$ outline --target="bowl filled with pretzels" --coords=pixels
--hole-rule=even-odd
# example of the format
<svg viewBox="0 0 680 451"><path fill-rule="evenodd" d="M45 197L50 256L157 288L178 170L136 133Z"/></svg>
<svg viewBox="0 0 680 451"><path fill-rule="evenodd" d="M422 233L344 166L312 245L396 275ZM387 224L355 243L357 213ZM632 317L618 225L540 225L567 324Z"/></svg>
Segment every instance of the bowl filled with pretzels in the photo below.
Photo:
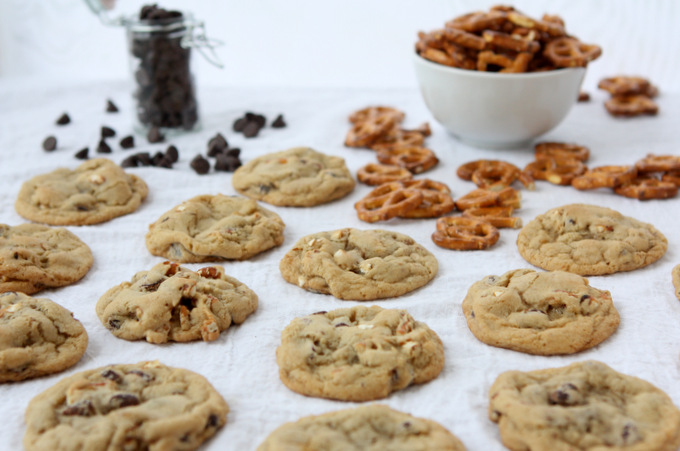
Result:
<svg viewBox="0 0 680 451"><path fill-rule="evenodd" d="M467 144L485 148L512 148L521 147L557 126L566 116L577 100L587 64L601 55L601 49L596 45L583 43L566 32L564 22L559 16L545 15L540 19L534 19L508 6L496 6L485 12L473 12L447 21L444 28L428 32L420 32L413 57L416 74L424 101L434 118L452 134Z"/></svg>

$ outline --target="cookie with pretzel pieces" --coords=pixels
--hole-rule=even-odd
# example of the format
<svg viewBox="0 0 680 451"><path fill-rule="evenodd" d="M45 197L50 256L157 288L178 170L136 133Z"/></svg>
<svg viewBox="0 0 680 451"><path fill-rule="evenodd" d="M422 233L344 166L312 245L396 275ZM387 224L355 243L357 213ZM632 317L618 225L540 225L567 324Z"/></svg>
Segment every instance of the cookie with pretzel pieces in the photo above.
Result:
<svg viewBox="0 0 680 451"><path fill-rule="evenodd" d="M578 275L561 271L539 272L529 269L519 269L506 272L503 276L490 275L475 283L470 287L462 303L462 308L470 331L481 341L489 345L537 355L551 355L572 354L595 346L607 339L618 327L620 319L609 292L591 287L587 279Z"/></svg>
<svg viewBox="0 0 680 451"><path fill-rule="evenodd" d="M306 290L318 293L332 295L339 299L365 301L399 296L426 285L437 274L438 266L436 258L426 249L410 237L396 232L376 229L372 230L346 229L321 232L303 237L289 250L280 262L280 271L286 281Z"/></svg>
<svg viewBox="0 0 680 451"><path fill-rule="evenodd" d="M668 246L666 237L653 226L622 214L609 208L583 204L571 204L549 210L528 223L519 233L517 243L520 254L530 263L547 270L559 270L572 272L583 276L612 274L618 272L634 270L652 264L663 256Z"/></svg>
<svg viewBox="0 0 680 451"><path fill-rule="evenodd" d="M96 303L96 313L103 325L116 336L128 340L146 339L149 343L183 342L199 340L216 341L220 333L234 324L240 324L258 308L258 296L244 284L224 273L224 269L219 266L205 267L196 272L173 263L165 262L156 265L148 271L142 271L135 274L130 282L125 282L108 290Z"/></svg>

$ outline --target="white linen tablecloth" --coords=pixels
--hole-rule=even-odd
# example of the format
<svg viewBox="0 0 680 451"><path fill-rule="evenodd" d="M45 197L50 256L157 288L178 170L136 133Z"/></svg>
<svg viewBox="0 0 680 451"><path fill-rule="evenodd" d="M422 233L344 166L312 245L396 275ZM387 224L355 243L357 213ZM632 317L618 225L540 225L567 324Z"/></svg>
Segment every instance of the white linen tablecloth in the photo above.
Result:
<svg viewBox="0 0 680 451"><path fill-rule="evenodd" d="M372 189L361 184L346 198L314 208L284 208L262 204L280 215L286 224L284 244L247 261L223 263L227 273L248 285L259 295L259 309L241 325L229 328L216 341L161 345L119 340L102 326L93 307L104 291L163 260L148 253L143 240L149 224L179 202L203 193L235 194L229 172L198 176L188 165L197 152L205 155L207 140L220 131L233 147L241 147L243 162L267 153L302 145L345 158L352 172L376 158L371 150L344 148L348 113L369 105L388 104L406 111L406 127L429 121L434 131L426 144L438 154L440 165L421 176L448 183L456 198L474 189L474 184L456 178L457 165L478 158L503 159L522 167L534 158L532 149L484 151L463 145L432 120L416 89L371 90L329 89L220 89L199 91L203 129L153 145L137 134L135 149L121 150L117 140L132 132L131 118L134 111L127 84L111 82L86 85L13 89L11 84L0 85L0 223L15 225L25 222L13 208L21 183L36 175L81 164L72 155L86 145L93 157L102 124L117 130L109 157L118 163L133 152L164 150L170 142L180 149L180 159L173 170L149 167L128 169L147 181L149 196L136 212L96 226L67 227L92 248L94 267L75 285L39 293L70 309L86 328L91 342L81 362L61 374L0 386L0 422L3 432L0 450L20 449L25 428L23 414L30 399L69 374L113 363L128 363L157 359L170 366L183 367L205 375L231 406L226 426L202 448L208 450L254 450L273 429L299 417L352 407L356 404L305 397L289 390L279 380L275 356L282 329L296 316L359 304L309 292L282 280L278 262L300 237L314 232L345 227L390 229L408 234L431 251L439 261L439 273L427 286L401 297L366 303L389 308L403 308L435 330L445 343L446 366L434 381L397 392L380 402L400 410L437 421L459 437L470 450L503 450L496 425L487 418L488 389L500 372L512 369L529 370L560 366L588 359L601 360L619 371L646 379L665 391L680 406L680 303L673 294L670 269L680 262L679 198L642 202L613 195L610 191L583 192L538 181L536 191L522 190L523 204L518 213L525 223L554 206L579 202L611 207L625 214L653 224L668 237L669 249L661 260L641 270L590 278L592 286L611 291L622 322L615 334L596 348L575 355L560 357L532 356L483 344L469 332L460 307L469 285L485 276L531 266L519 255L515 242L519 230L502 229L500 241L488 251L459 252L438 248L430 239L436 220L396 220L372 225L359 221L352 205ZM631 164L648 154L679 154L680 94L661 94L659 116L615 120L603 108L604 92L593 92L591 103L576 104L566 120L543 139L581 143L592 148L590 165ZM231 130L231 123L246 111L264 113L270 120L282 112L289 126L283 129L264 128L257 138L247 139ZM60 148L50 154L43 151L40 144L48 134L57 136ZM106 98L112 98L122 110L117 115L104 112ZM73 123L60 128L53 123L64 112L69 112ZM195 269L206 265L186 265Z"/></svg>

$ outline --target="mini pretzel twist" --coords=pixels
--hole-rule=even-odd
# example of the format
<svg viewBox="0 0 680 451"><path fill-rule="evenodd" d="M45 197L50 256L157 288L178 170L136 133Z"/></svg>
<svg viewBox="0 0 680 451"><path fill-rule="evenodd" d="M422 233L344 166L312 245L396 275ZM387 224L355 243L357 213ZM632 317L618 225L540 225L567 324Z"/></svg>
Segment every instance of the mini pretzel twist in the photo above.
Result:
<svg viewBox="0 0 680 451"><path fill-rule="evenodd" d="M507 14L508 20L517 25L524 28L533 29L549 34L550 36L557 37L563 36L566 34L563 21L561 19L557 20L554 19L555 16L547 16L548 20L545 21L546 17L544 14L544 20L537 20L531 18L516 11L512 11Z"/></svg>
<svg viewBox="0 0 680 451"><path fill-rule="evenodd" d="M455 201L456 209L463 211L470 208L500 206L509 206L518 209L521 205L521 197L520 192L511 187L509 187L497 192L484 189L478 189L474 190Z"/></svg>
<svg viewBox="0 0 680 451"><path fill-rule="evenodd" d="M478 50L483 50L486 46L485 39L474 34L460 29L447 27L444 31L444 36L454 43L463 47Z"/></svg>
<svg viewBox="0 0 680 451"><path fill-rule="evenodd" d="M644 114L655 115L658 113L658 105L649 97L645 95L625 95L623 96L615 96L605 102L605 107L610 114L614 116L632 117Z"/></svg>
<svg viewBox="0 0 680 451"><path fill-rule="evenodd" d="M417 180L408 180L400 182L405 189L415 189L420 190L423 195L423 201L414 209L407 212L400 216L404 218L429 218L438 217L450 212L455 209L455 204L451 196L449 187L443 183L428 179L421 179Z"/></svg>
<svg viewBox="0 0 680 451"><path fill-rule="evenodd" d="M394 127L397 122L395 116L391 114L383 114L355 123L347 134L345 141L345 146L350 147L368 147L387 133L390 129Z"/></svg>
<svg viewBox="0 0 680 451"><path fill-rule="evenodd" d="M672 155L658 155L648 154L646 157L638 161L635 165L640 173L662 172L675 171L680 171L680 156Z"/></svg>
<svg viewBox="0 0 680 451"><path fill-rule="evenodd" d="M496 191L500 190L510 185L517 179L528 189L534 189L534 181L529 175L524 173L516 166L508 162L497 160L477 160L461 165L457 171L457 175L464 180L471 180L481 188L490 189Z"/></svg>
<svg viewBox="0 0 680 451"><path fill-rule="evenodd" d="M515 209L512 207L493 206L495 207L479 207L466 209L461 216L484 220L497 228L518 228L522 227L522 222L521 218L511 216L514 210Z"/></svg>
<svg viewBox="0 0 680 451"><path fill-rule="evenodd" d="M393 165L385 165L373 163L370 163L358 170L357 175L358 180L364 184L377 186L385 183L403 180L408 180L412 178L411 172L404 168Z"/></svg>
<svg viewBox="0 0 680 451"><path fill-rule="evenodd" d="M482 71L487 71L490 65L499 66L503 68L499 72L506 73L519 73L527 71L529 62L533 57L532 53L524 52L519 53L513 58L507 55L496 53L490 50L486 50L479 53L477 61L477 70Z"/></svg>
<svg viewBox="0 0 680 451"><path fill-rule="evenodd" d="M463 30L472 33L481 31L485 29L497 29L507 21L507 14L503 11L493 10L488 13L480 12L474 12L457 17L447 22L445 27Z"/></svg>
<svg viewBox="0 0 680 451"><path fill-rule="evenodd" d="M672 183L679 187L680 187L680 171L670 171L664 174L663 174L661 179L662 181Z"/></svg>
<svg viewBox="0 0 680 451"><path fill-rule="evenodd" d="M603 79L598 83L598 88L609 92L612 96L627 95L646 95L653 98L657 93L655 88L646 78L631 76L617 76Z"/></svg>
<svg viewBox="0 0 680 451"><path fill-rule="evenodd" d="M583 43L572 37L562 37L551 41L546 46L544 52L545 56L553 62L558 67L585 67L587 63L599 57L601 53L601 48L596 45L591 45Z"/></svg>
<svg viewBox="0 0 680 451"><path fill-rule="evenodd" d="M524 172L528 173L533 178L539 180L544 180L557 185L570 185L574 178L583 174L587 170L582 161L572 158L544 157L530 163L525 167Z"/></svg>
<svg viewBox="0 0 680 451"><path fill-rule="evenodd" d="M632 183L636 179L638 171L635 166L630 165L626 166L614 166L610 165L597 167L590 169L584 174L573 179L571 184L575 188L581 190L587 190L601 188L614 188L623 185Z"/></svg>
<svg viewBox="0 0 680 451"><path fill-rule="evenodd" d="M423 195L419 190L411 189L404 189L400 182L391 182L380 185L359 201L354 206L357 212L358 217L363 221L371 223L379 221L384 221L405 214L407 211L415 209L423 200Z"/></svg>
<svg viewBox="0 0 680 451"><path fill-rule="evenodd" d="M406 115L401 111L393 107L377 106L372 107L367 107L356 111L349 116L349 121L354 124L374 119L381 116L388 116L393 118L395 123L401 123Z"/></svg>
<svg viewBox="0 0 680 451"><path fill-rule="evenodd" d="M516 52L527 52L532 54L537 52L540 48L540 45L537 41L525 39L517 35L517 36L491 30L484 30L482 34L483 41L496 47Z"/></svg>
<svg viewBox="0 0 680 451"><path fill-rule="evenodd" d="M654 178L638 177L629 184L614 188L614 192L619 195L640 200L661 199L671 198L676 196L678 192L678 186L671 182L661 180Z"/></svg>
<svg viewBox="0 0 680 451"><path fill-rule="evenodd" d="M489 223L477 219L460 217L442 217L437 220L436 225L436 230L432 235L432 239L437 246L455 250L481 250L486 249L496 243L500 236L498 229Z"/></svg>
<svg viewBox="0 0 680 451"><path fill-rule="evenodd" d="M535 158L538 159L545 157L568 158L574 158L586 162L589 158L590 152L588 148L584 146L572 143L550 142L540 142L535 145Z"/></svg>
<svg viewBox="0 0 680 451"><path fill-rule="evenodd" d="M423 172L431 168L437 164L439 160L435 155L433 151L427 148L418 146L406 146L390 149L379 150L377 154L377 158L381 163L386 164L397 165L406 169L415 174Z"/></svg>
<svg viewBox="0 0 680 451"><path fill-rule="evenodd" d="M370 145L370 148L377 151L382 150L390 150L398 147L415 146L423 146L425 139L425 134L419 130L412 130L394 129L386 134L386 135L380 138L374 143Z"/></svg>

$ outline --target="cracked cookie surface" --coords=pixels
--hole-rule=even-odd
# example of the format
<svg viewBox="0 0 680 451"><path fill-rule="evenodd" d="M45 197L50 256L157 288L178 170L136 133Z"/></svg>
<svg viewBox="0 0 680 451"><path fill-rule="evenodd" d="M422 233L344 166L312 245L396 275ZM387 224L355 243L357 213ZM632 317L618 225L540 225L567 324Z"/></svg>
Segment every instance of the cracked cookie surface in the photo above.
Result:
<svg viewBox="0 0 680 451"><path fill-rule="evenodd" d="M182 263L196 263L232 259L243 260L283 243L284 223L277 214L258 205L255 200L218 194L219 195L200 195L184 202L165 213L154 223L150 225L146 238L146 245L151 254Z"/></svg>
<svg viewBox="0 0 680 451"><path fill-rule="evenodd" d="M423 323L415 321L406 310L384 309L377 306L368 307L358 306L317 313L294 319L282 332L281 343L276 352L280 378L288 388L303 395L350 401L364 401L384 398L392 392L405 388L410 385L425 383L437 377L444 366L443 345L438 335Z"/></svg>
<svg viewBox="0 0 680 451"><path fill-rule="evenodd" d="M63 168L34 177L22 185L15 206L16 211L23 217L32 221L53 225L89 225L101 223L135 211L148 194L148 188L144 181L137 176L124 172L122 168L108 159L99 158L87 161L74 170Z"/></svg>
<svg viewBox="0 0 680 451"><path fill-rule="evenodd" d="M490 389L489 418L498 423L503 444L511 450L542 450L559 451L576 450L675 451L680 445L680 411L665 393L647 381L620 373L598 361L586 361L572 364L568 366L527 372L511 371L500 374Z"/></svg>
<svg viewBox="0 0 680 451"><path fill-rule="evenodd" d="M425 248L406 235L391 231L375 229L365 230L346 228L333 231L315 233L301 238L280 262L280 271L285 280L309 291L332 295L340 299L351 300L372 300L399 296L412 291L428 283L437 274L438 266L436 258Z"/></svg>
<svg viewBox="0 0 680 451"><path fill-rule="evenodd" d="M84 277L92 266L93 258L90 248L72 233L63 228L54 228L37 224L23 224L16 226L0 224L0 292L15 291L32 294L47 288L60 287L72 284Z"/></svg>
<svg viewBox="0 0 680 451"><path fill-rule="evenodd" d="M427 419L415 417L380 404L375 404L336 411L316 416L305 417L295 422L287 423L272 432L266 440L258 447L256 451L380 451L384 450L397 451L464 451L465 447L460 440L438 423Z"/></svg>
<svg viewBox="0 0 680 451"><path fill-rule="evenodd" d="M130 282L125 282L108 290L97 302L96 313L103 325L118 337L128 340L146 339L149 343L164 343L169 341L184 342L197 340L212 341L217 339L220 333L234 324L240 324L257 309L258 301L257 295L244 284L224 273L224 268L217 266L207 267L194 272L175 263L165 262L156 265L148 271L142 271L135 274Z"/></svg>
<svg viewBox="0 0 680 451"><path fill-rule="evenodd" d="M520 254L530 263L546 270L560 270L572 272L583 276L611 274L622 271L629 271L644 267L660 259L667 250L667 241L664 235L651 225L623 215L615 210L603 207L581 204L572 204L553 209L537 217L525 226L518 235L517 243Z"/></svg>
<svg viewBox="0 0 680 451"><path fill-rule="evenodd" d="M677 264L672 270L672 281L675 291L676 298L677 297L680 301L680 264Z"/></svg>
<svg viewBox="0 0 680 451"><path fill-rule="evenodd" d="M507 272L501 276L488 276L472 285L462 303L462 307L469 329L481 341L490 345L538 355L570 354L593 347L605 340L617 329L620 319L609 292L590 287L587 279L575 274L561 271L539 273L530 269L520 269Z"/></svg>
<svg viewBox="0 0 680 451"><path fill-rule="evenodd" d="M222 397L203 376L188 370L168 367L157 362L141 362L137 364L111 365L78 373L64 379L34 398L29 404L25 414L26 430L24 445L27 450L51 450L55 451L86 450L112 451L119 450L195 450L225 424L229 407Z"/></svg>
<svg viewBox="0 0 680 451"><path fill-rule="evenodd" d="M0 382L17 381L59 372L76 364L85 352L88 342L88 336L83 326L67 309L48 299L30 297L22 293L6 292L0 294Z"/></svg>
<svg viewBox="0 0 680 451"><path fill-rule="evenodd" d="M343 159L339 157L326 155L307 147L296 147L284 151L272 153L255 158L237 169L232 176L233 187L240 193L248 197L279 206L308 207L326 203L344 197L354 189L355 182Z"/></svg>

